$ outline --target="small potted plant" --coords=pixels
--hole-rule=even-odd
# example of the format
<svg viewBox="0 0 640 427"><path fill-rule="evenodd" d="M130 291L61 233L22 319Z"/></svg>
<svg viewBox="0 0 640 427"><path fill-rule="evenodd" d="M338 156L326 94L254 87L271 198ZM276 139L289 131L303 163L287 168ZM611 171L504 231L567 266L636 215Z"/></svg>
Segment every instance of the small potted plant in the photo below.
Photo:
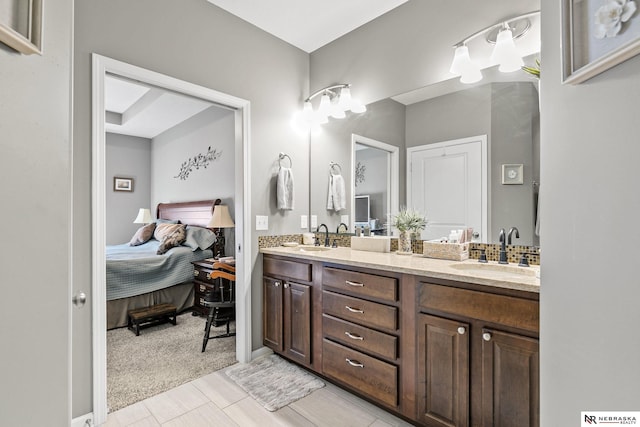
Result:
<svg viewBox="0 0 640 427"><path fill-rule="evenodd" d="M427 221L426 217L418 211L412 209L402 208L398 214L393 217L392 224L399 232L398 247L398 254L404 255L413 253L411 239L412 234L421 232L426 227Z"/></svg>

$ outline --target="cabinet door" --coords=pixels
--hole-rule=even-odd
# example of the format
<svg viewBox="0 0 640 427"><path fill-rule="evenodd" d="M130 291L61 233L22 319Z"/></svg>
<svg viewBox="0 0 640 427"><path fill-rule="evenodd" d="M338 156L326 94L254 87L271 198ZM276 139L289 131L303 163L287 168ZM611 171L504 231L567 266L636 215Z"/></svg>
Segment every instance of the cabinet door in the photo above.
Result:
<svg viewBox="0 0 640 427"><path fill-rule="evenodd" d="M284 284L284 344L285 352L291 359L307 365L311 365L311 286L288 282Z"/></svg>
<svg viewBox="0 0 640 427"><path fill-rule="evenodd" d="M482 404L483 426L505 427L510 426L535 427L539 426L539 343L537 339L483 328L482 359Z"/></svg>
<svg viewBox="0 0 640 427"><path fill-rule="evenodd" d="M464 323L424 314L419 314L418 347L418 420L429 426L468 426L469 419L469 325Z"/></svg>
<svg viewBox="0 0 640 427"><path fill-rule="evenodd" d="M278 352L282 352L284 348L283 337L283 281L265 277L263 280L263 341L264 345Z"/></svg>

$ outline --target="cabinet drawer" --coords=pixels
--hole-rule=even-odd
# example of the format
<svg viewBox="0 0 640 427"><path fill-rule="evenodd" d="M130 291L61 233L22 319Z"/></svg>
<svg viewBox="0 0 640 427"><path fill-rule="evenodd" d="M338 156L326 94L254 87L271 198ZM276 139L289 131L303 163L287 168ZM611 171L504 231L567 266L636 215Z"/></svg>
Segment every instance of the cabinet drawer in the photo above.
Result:
<svg viewBox="0 0 640 427"><path fill-rule="evenodd" d="M327 291L323 291L323 312L334 316L360 324L393 331L397 331L397 308L365 300L359 298L351 297Z"/></svg>
<svg viewBox="0 0 640 427"><path fill-rule="evenodd" d="M424 283L420 287L419 304L422 309L451 313L474 319L482 320L539 333L539 305L538 301L508 296L432 284Z"/></svg>
<svg viewBox="0 0 640 427"><path fill-rule="evenodd" d="M329 267L324 267L323 272L322 281L324 285L343 290L355 295L374 298L391 302L397 301L397 279L393 278L352 271L333 268Z"/></svg>
<svg viewBox="0 0 640 427"><path fill-rule="evenodd" d="M398 401L398 368L394 365L379 360L357 351L325 339L323 343L323 373L346 384L356 390L392 407L397 407Z"/></svg>
<svg viewBox="0 0 640 427"><path fill-rule="evenodd" d="M265 256L263 260L263 274L268 276L277 277L285 277L308 282L312 282L312 266L311 264L287 260L277 259Z"/></svg>
<svg viewBox="0 0 640 427"><path fill-rule="evenodd" d="M194 269L194 279L206 283L212 283L215 281L211 279L208 277L212 270L208 270L199 268Z"/></svg>
<svg viewBox="0 0 640 427"><path fill-rule="evenodd" d="M397 358L397 337L380 332L346 321L327 315L323 315L323 333L325 337L353 348L394 360Z"/></svg>
<svg viewBox="0 0 640 427"><path fill-rule="evenodd" d="M213 283L209 284L207 284L200 282L194 282L194 288L195 292L203 295L210 291L214 289Z"/></svg>

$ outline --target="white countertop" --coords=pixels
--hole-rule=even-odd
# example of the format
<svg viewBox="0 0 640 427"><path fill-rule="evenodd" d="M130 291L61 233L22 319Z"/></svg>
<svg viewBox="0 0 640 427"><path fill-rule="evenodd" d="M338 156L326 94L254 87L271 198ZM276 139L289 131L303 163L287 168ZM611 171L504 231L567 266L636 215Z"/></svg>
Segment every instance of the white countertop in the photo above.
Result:
<svg viewBox="0 0 640 427"><path fill-rule="evenodd" d="M352 266L451 280L538 293L540 288L539 271L539 266L519 267L515 264L501 265L496 262L481 264L477 260L457 261L442 260L423 257L421 254L405 255L399 255L394 252L388 253L383 253L355 250L344 247L333 248L323 251L300 251L305 247L301 245L297 247L273 247L260 249L261 253L266 254L277 255L322 262L330 262Z"/></svg>

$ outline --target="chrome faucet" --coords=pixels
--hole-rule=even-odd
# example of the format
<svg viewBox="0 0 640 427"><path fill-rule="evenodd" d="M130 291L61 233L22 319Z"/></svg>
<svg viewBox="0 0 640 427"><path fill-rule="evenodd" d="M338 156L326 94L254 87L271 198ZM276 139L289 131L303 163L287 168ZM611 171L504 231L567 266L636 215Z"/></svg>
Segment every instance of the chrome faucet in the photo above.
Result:
<svg viewBox="0 0 640 427"><path fill-rule="evenodd" d="M341 222L338 226L336 232L337 235L338 233L339 235L341 226L345 226L344 227L345 232L348 231L348 226L344 223Z"/></svg>
<svg viewBox="0 0 640 427"><path fill-rule="evenodd" d="M508 245L511 245L512 243L512 235L515 230L515 236L516 238L520 238L519 233L519 229L518 231L517 227L511 227L508 233L508 237L507 241Z"/></svg>
<svg viewBox="0 0 640 427"><path fill-rule="evenodd" d="M499 253L499 259L498 263L501 264L508 264L506 252L506 237L504 228L500 229L499 237L499 241L501 245L501 247Z"/></svg>
<svg viewBox="0 0 640 427"><path fill-rule="evenodd" d="M324 227L325 231L325 241L324 245L325 247L329 247L329 233L326 224L322 224L317 228L316 232L318 232L319 233L321 228Z"/></svg>

